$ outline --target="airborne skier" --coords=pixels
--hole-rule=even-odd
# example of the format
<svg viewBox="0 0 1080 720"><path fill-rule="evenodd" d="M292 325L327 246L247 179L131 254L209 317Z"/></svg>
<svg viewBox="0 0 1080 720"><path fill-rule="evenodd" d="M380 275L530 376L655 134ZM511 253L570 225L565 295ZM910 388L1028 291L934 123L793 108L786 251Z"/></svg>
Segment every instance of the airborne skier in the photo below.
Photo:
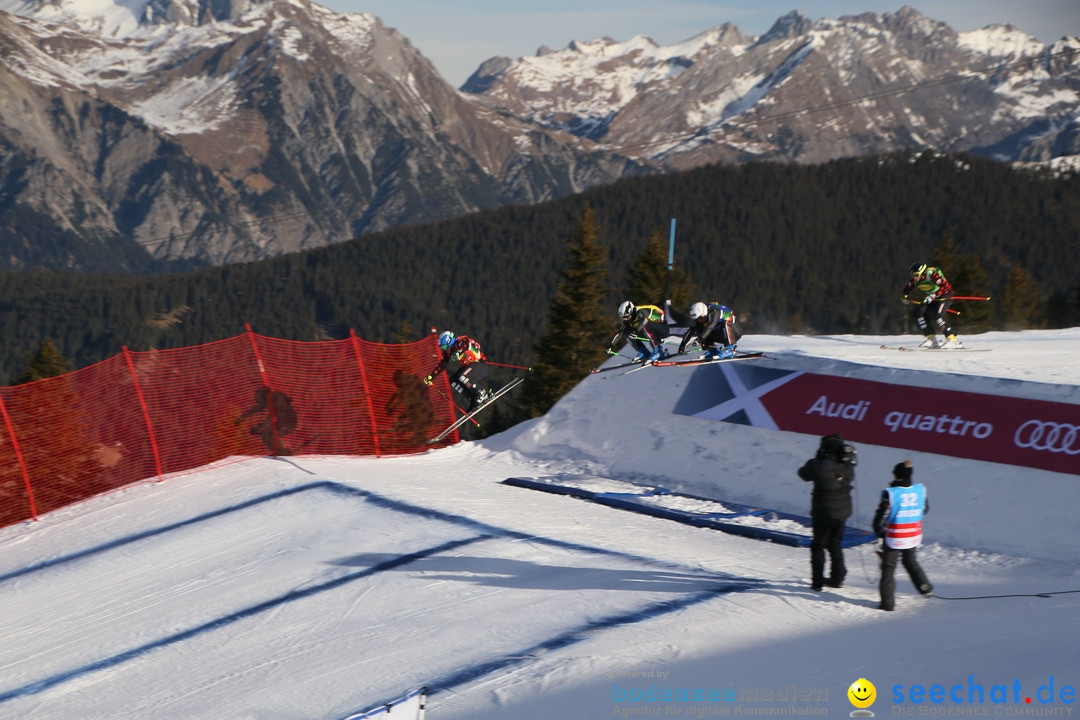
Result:
<svg viewBox="0 0 1080 720"><path fill-rule="evenodd" d="M438 344L442 354L440 362L424 379L425 384L431 385L435 376L444 371L451 360L455 360L460 365L450 381L451 388L468 400L468 410L473 410L485 402L490 395L490 391L480 386L488 375L487 359L479 343L465 335L456 336L450 331L443 331L438 337Z"/></svg>

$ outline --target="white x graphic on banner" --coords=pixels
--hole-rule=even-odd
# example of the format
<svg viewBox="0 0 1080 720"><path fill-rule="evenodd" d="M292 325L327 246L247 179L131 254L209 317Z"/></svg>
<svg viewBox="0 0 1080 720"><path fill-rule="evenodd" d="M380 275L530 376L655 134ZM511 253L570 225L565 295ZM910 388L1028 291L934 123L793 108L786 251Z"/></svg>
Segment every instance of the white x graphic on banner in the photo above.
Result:
<svg viewBox="0 0 1080 720"><path fill-rule="evenodd" d="M804 373L794 372L751 389L746 386L732 365L721 364L719 368L734 396L733 398L694 415L696 417L723 421L740 411L744 411L751 425L775 430L779 429L770 414L760 401L760 398L777 388L793 380Z"/></svg>

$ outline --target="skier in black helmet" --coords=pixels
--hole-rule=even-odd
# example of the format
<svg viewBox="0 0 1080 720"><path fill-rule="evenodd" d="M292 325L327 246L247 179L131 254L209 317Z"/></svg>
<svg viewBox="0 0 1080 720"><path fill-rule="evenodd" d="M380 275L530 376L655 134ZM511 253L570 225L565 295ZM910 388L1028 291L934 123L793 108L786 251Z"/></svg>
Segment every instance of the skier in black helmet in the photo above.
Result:
<svg viewBox="0 0 1080 720"><path fill-rule="evenodd" d="M912 303L922 304L916 313L916 321L925 338L920 348L962 349L963 345L957 338L948 321L948 311L952 301L953 289L940 268L917 262L909 266L910 278L902 291L902 300L905 304ZM945 337L944 341L939 343L936 336L939 332Z"/></svg>

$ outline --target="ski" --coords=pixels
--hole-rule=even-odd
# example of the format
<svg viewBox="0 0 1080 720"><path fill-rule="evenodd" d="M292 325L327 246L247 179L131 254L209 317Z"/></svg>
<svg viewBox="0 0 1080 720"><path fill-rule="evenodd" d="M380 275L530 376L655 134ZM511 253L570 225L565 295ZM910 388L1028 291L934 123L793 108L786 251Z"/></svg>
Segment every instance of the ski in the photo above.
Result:
<svg viewBox="0 0 1080 720"><path fill-rule="evenodd" d="M916 346L897 346L881 345L880 348L886 350L892 350L906 352L941 352L945 353L964 352L989 352L993 348L972 348L968 347L954 348L945 348L939 347L935 348Z"/></svg>
<svg viewBox="0 0 1080 720"><path fill-rule="evenodd" d="M618 376L621 376L635 372L651 366L655 364L655 362L646 360L637 367L633 368L622 373Z"/></svg>
<svg viewBox="0 0 1080 720"><path fill-rule="evenodd" d="M648 360L638 361L622 364L609 368L602 368L592 371L593 373L602 372L609 370L618 370L622 369L625 371L612 375L606 375L603 379L608 379L616 377L620 377L641 370L654 364L655 363ZM628 367L632 369L624 370ZM666 354L664 358L668 357Z"/></svg>
<svg viewBox="0 0 1080 720"><path fill-rule="evenodd" d="M466 422L470 421L474 416L486 408L499 398L523 382L524 378L518 377L513 379L497 391L483 403L479 406L456 420L448 427L432 439L428 441L428 444L433 444L440 441L459 427Z"/></svg>
<svg viewBox="0 0 1080 720"><path fill-rule="evenodd" d="M621 377L641 370L651 366L656 363L647 360L640 363L632 363L637 366L613 376L605 376L604 379L608 379L617 377ZM625 365L619 367L626 367Z"/></svg>
<svg viewBox="0 0 1080 720"><path fill-rule="evenodd" d="M658 367L695 366L726 362L759 358L765 357L763 352L753 352L751 353L737 353L731 358L700 359L678 361L668 360L663 360L652 363Z"/></svg>
<svg viewBox="0 0 1080 720"><path fill-rule="evenodd" d="M591 374L595 374L627 368L640 364L640 362L630 362L608 367L601 367L593 368L590 372Z"/></svg>

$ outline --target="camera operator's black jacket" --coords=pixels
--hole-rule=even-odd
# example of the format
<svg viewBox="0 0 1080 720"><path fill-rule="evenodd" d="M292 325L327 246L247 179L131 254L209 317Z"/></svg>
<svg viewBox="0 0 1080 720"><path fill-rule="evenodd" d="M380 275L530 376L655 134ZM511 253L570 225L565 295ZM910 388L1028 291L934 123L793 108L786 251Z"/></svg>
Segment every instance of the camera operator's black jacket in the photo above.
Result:
<svg viewBox="0 0 1080 720"><path fill-rule="evenodd" d="M843 521L852 515L851 492L854 480L854 469L850 464L839 462L819 452L817 457L806 462L798 471L798 475L802 480L813 483L811 514L812 520L826 520Z"/></svg>

